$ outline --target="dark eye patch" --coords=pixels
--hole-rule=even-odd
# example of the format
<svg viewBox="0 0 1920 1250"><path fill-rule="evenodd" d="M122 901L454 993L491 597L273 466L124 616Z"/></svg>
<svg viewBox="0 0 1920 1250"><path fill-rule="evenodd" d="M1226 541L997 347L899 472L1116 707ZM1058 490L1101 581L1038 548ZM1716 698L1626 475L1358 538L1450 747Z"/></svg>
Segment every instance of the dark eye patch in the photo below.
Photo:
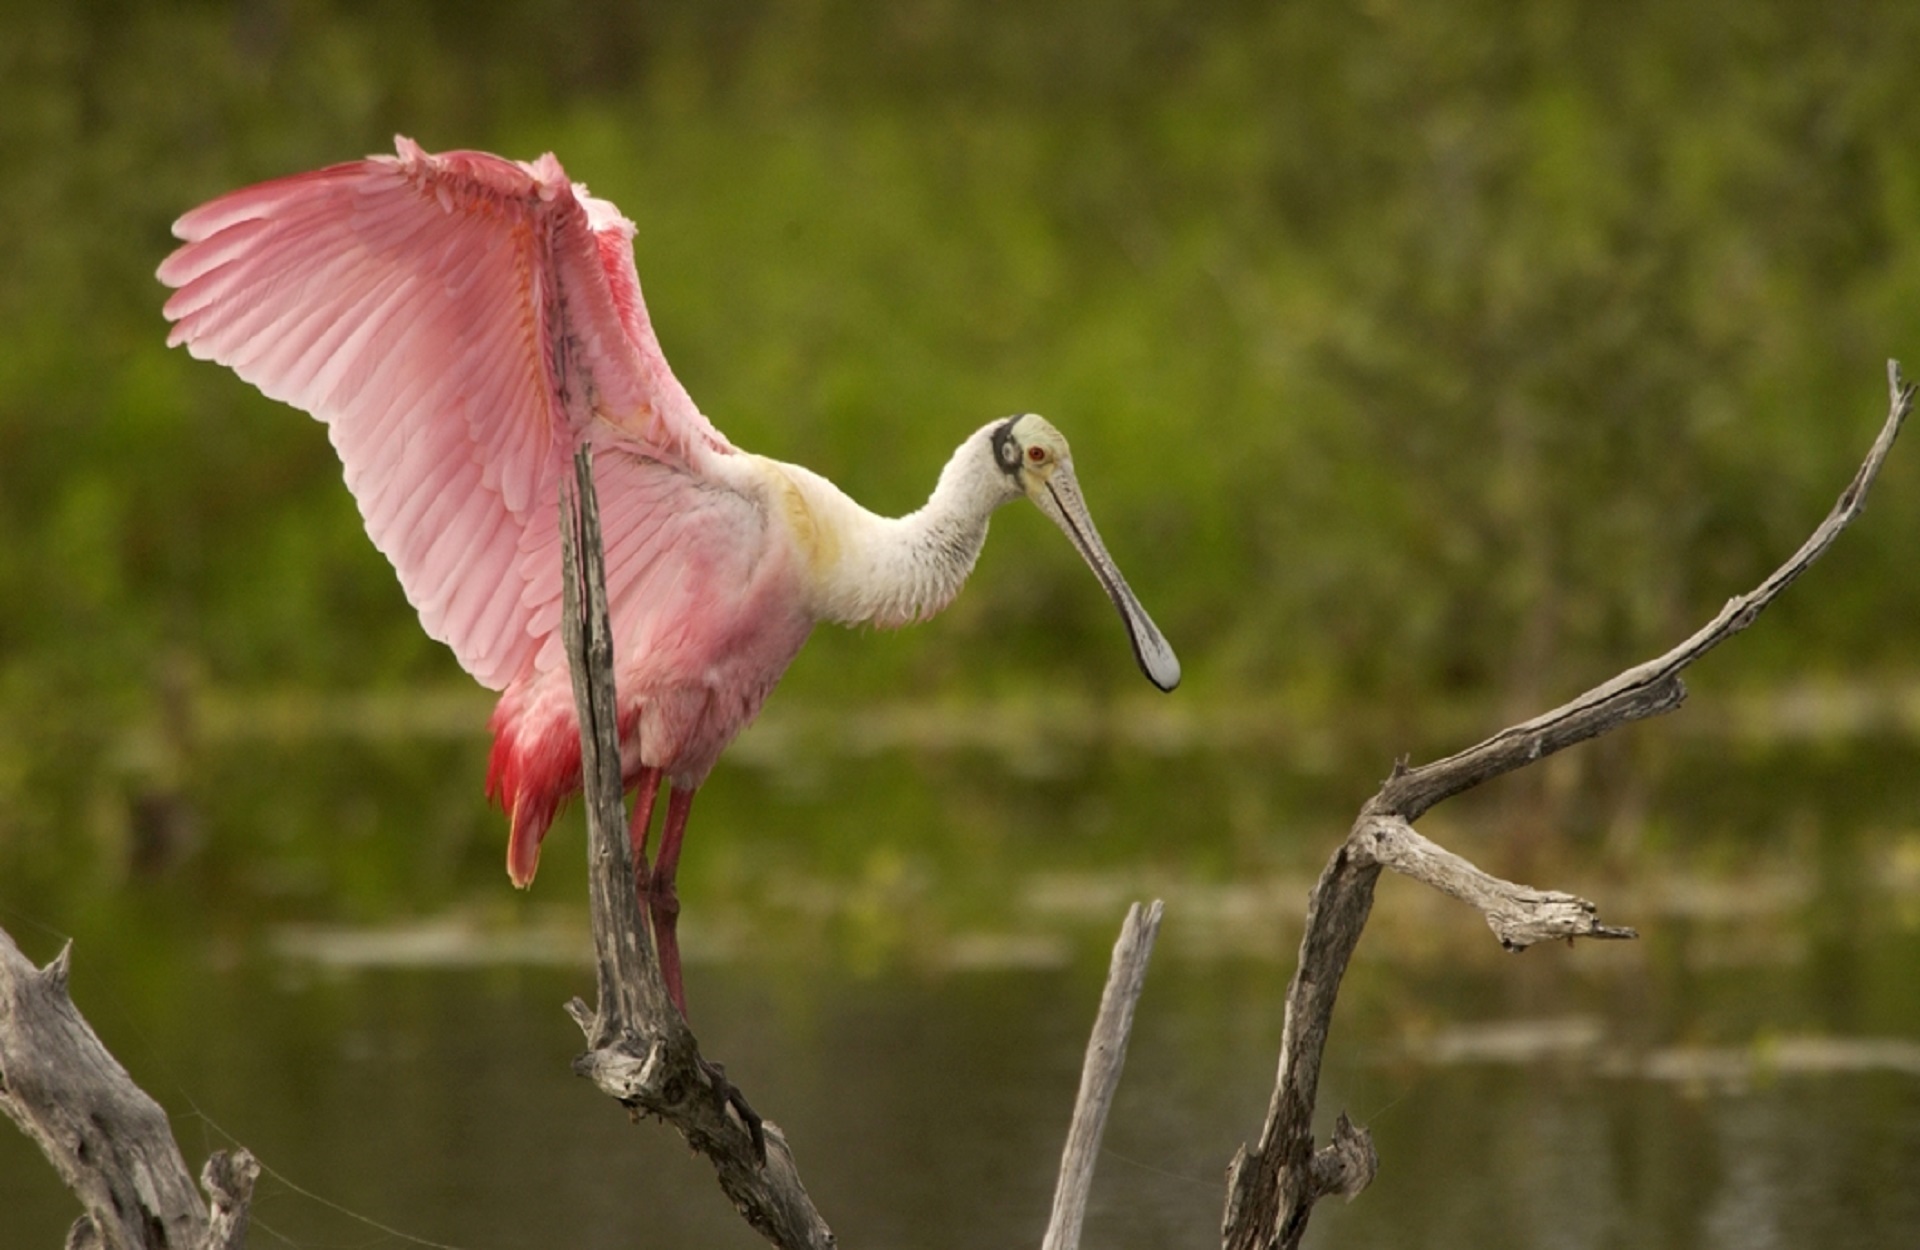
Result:
<svg viewBox="0 0 1920 1250"><path fill-rule="evenodd" d="M1003 470L1011 474L1018 471L1021 461L1021 450L1012 433L1013 426L1019 418L1010 418L995 429L992 436L992 440L996 461Z"/></svg>

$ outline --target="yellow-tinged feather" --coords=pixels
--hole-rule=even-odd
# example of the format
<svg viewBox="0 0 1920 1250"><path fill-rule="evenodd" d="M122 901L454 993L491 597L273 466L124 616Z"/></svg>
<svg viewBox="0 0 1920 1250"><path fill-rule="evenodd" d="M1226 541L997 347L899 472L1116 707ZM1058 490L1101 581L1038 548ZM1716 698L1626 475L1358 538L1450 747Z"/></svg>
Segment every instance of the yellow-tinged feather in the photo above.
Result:
<svg viewBox="0 0 1920 1250"><path fill-rule="evenodd" d="M756 467L762 471L769 499L792 539L795 547L805 558L808 569L817 583L840 560L842 544L836 528L810 504L806 494L780 462L755 456Z"/></svg>

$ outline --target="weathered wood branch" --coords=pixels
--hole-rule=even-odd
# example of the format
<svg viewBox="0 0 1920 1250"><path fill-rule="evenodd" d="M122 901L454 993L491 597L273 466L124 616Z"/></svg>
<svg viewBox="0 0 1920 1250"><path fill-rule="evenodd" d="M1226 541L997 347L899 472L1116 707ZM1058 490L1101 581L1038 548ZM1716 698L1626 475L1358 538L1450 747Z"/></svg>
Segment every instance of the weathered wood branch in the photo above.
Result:
<svg viewBox="0 0 1920 1250"><path fill-rule="evenodd" d="M575 1061L574 1068L635 1113L655 1114L678 1129L692 1149L708 1158L725 1193L749 1224L782 1250L826 1250L836 1239L807 1196L784 1135L771 1123L748 1122L728 1110L746 1108L716 1066L702 1062L696 1038L667 993L654 943L639 910L624 811L612 652L597 504L593 488L590 450L583 447L576 456L574 485L562 488L561 525L565 581L564 630L581 724L584 796L588 823L592 924L596 953L598 1004L592 1011L576 998L567 1008L586 1035L589 1050Z"/></svg>
<svg viewBox="0 0 1920 1250"><path fill-rule="evenodd" d="M1629 939L1639 936L1634 929L1600 924L1595 904L1571 894L1542 890L1497 879L1458 855L1421 836L1400 816L1385 815L1368 818L1357 827L1350 841L1357 856L1367 857L1377 864L1424 883L1479 910L1503 947L1516 952L1541 941L1572 938Z"/></svg>
<svg viewBox="0 0 1920 1250"><path fill-rule="evenodd" d="M1724 640L1749 627L1775 598L1804 573L1863 511L1868 493L1913 404L1914 387L1903 380L1898 361L1888 361L1889 414L1866 457L1832 509L1797 552L1752 591L1731 598L1718 615L1690 637L1663 655L1623 672L1556 709L1502 731L1463 752L1412 770L1397 770L1367 807L1374 813L1393 813L1411 822L1439 802L1507 772L1635 720L1675 709L1686 697L1679 674Z"/></svg>
<svg viewBox="0 0 1920 1250"><path fill-rule="evenodd" d="M1913 405L1915 391L1889 361L1889 413L1865 460L1829 514L1795 554L1751 592L1733 598L1714 619L1670 651L1606 681L1556 709L1509 728L1462 752L1414 769L1398 766L1364 807L1312 890L1296 974L1289 985L1276 1084L1258 1145L1241 1147L1230 1170L1222 1243L1231 1250L1298 1247L1316 1200L1330 1193L1357 1194L1371 1179L1376 1161L1365 1131L1342 1117L1331 1142L1316 1153L1312 1128L1321 1063L1339 986L1367 919L1381 867L1403 871L1479 908L1503 944L1515 950L1547 937L1631 937L1633 931L1600 924L1594 906L1570 895L1532 890L1495 879L1415 833L1410 823L1442 801L1578 743L1679 706L1685 695L1680 673L1720 643L1744 629L1815 561L1862 511L1867 494Z"/></svg>
<svg viewBox="0 0 1920 1250"><path fill-rule="evenodd" d="M67 1235L70 1250L235 1250L244 1244L248 1205L259 1166L245 1150L214 1154L204 1173L213 1202L212 1216L195 1188L163 1109L137 1086L79 1013L68 992L70 947L43 968L35 968L4 930L0 930L0 1107L36 1142L86 1210Z"/></svg>
<svg viewBox="0 0 1920 1250"><path fill-rule="evenodd" d="M253 1190L261 1169L256 1159L243 1148L232 1151L219 1151L210 1156L201 1173L201 1184L210 1199L210 1217L207 1233L202 1243L204 1250L244 1250L250 1217L250 1206Z"/></svg>
<svg viewBox="0 0 1920 1250"><path fill-rule="evenodd" d="M1105 1123L1124 1065L1135 1007L1143 988L1147 966L1164 910L1163 902L1156 900L1144 911L1136 902L1130 908L1113 951L1108 978L1083 1065L1081 1081L1042 1250L1077 1250Z"/></svg>

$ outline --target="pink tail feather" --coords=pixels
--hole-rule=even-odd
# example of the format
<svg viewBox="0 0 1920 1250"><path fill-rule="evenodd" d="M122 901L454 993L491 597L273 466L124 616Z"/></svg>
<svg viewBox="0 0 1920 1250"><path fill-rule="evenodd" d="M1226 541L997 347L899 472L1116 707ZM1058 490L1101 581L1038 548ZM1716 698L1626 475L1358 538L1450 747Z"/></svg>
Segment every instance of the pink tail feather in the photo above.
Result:
<svg viewBox="0 0 1920 1250"><path fill-rule="evenodd" d="M581 788L578 734L563 724L546 727L546 731L525 736L518 731L520 727L497 712L494 719L495 738L489 758L487 795L509 814L511 826L507 855L507 871L515 886L524 888L531 883L537 870L541 843L564 800Z"/></svg>
<svg viewBox="0 0 1920 1250"><path fill-rule="evenodd" d="M541 844L557 813L558 801L524 794L512 809L510 834L507 855L507 870L513 885L523 889L530 886L537 871Z"/></svg>

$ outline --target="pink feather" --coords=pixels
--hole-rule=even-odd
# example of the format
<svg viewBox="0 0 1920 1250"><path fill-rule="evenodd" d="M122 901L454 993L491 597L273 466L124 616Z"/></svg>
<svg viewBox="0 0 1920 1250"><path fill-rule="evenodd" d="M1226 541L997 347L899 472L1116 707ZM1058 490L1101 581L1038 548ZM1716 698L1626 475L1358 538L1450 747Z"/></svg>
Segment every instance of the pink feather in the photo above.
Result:
<svg viewBox="0 0 1920 1250"><path fill-rule="evenodd" d="M494 714L488 791L512 816L508 869L520 885L533 878L540 840L564 797L579 787L577 725L557 637L560 591L556 505L558 479L581 440L595 445L629 781L642 768L661 768L677 786L697 787L726 745L753 716L812 628L787 551L769 540L760 506L716 481L714 465L735 453L671 374L651 327L631 256L632 223L569 179L551 154L525 164L474 151L430 155L402 137L396 151L238 190L184 214L174 226L182 245L160 266L172 344L231 367L246 381L325 422L372 540L391 562L424 627L482 684L505 692Z"/></svg>

